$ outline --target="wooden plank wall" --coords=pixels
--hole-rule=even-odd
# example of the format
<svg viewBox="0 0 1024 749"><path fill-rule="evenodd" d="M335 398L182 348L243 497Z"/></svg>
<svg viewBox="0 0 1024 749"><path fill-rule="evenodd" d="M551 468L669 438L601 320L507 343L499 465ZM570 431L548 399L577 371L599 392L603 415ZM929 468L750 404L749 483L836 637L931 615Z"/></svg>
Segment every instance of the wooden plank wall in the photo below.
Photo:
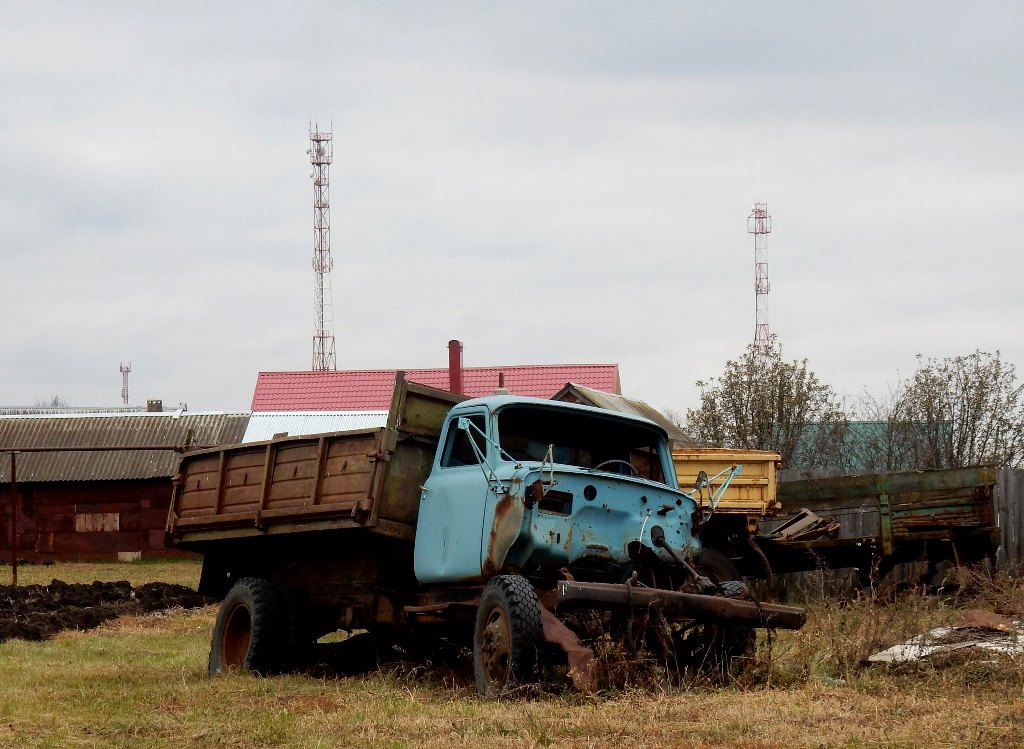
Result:
<svg viewBox="0 0 1024 749"><path fill-rule="evenodd" d="M998 562L1017 569L1024 567L1024 469L1000 469L995 495L998 522L1001 533L1001 546Z"/></svg>
<svg viewBox="0 0 1024 749"><path fill-rule="evenodd" d="M93 482L28 482L19 485L19 522L18 533L19 559L27 561L84 560L116 560L120 554L139 555L144 558L188 555L181 550L164 548L164 531L171 490L170 479L157 479ZM11 530L11 486L0 484L0 563L9 562Z"/></svg>

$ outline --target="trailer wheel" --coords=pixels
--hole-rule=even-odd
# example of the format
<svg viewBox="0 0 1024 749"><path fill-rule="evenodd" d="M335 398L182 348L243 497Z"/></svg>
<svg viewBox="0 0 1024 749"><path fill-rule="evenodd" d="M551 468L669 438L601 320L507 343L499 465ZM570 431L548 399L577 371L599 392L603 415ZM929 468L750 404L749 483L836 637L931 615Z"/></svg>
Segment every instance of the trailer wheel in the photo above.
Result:
<svg viewBox="0 0 1024 749"><path fill-rule="evenodd" d="M209 675L214 675L233 670L245 670L265 675L274 672L280 666L284 629L278 592L269 581L249 577L239 579L223 600L214 626L209 661Z"/></svg>
<svg viewBox="0 0 1024 749"><path fill-rule="evenodd" d="M486 697L498 697L516 685L530 683L535 679L539 643L543 640L540 608L536 594L531 584L521 576L503 575L492 578L483 591L477 613L473 642L475 680L478 692Z"/></svg>

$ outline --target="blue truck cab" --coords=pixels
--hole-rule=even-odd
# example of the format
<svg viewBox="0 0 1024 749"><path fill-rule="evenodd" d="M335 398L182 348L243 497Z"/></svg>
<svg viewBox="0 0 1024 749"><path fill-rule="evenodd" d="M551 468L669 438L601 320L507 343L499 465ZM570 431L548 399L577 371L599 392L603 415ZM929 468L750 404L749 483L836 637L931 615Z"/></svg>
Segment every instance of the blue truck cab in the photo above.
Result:
<svg viewBox="0 0 1024 749"><path fill-rule="evenodd" d="M680 556L691 557L699 551L699 542L692 533L696 500L679 489L672 462L670 442L661 426L639 417L581 405L504 395L467 400L450 409L429 476L422 485L414 553L415 576L420 583L459 583L485 581L498 574L519 574L536 579L553 579L566 569L577 579L621 579L641 557L655 555L668 564L673 561L665 545ZM651 534L662 539L661 546L654 544Z"/></svg>

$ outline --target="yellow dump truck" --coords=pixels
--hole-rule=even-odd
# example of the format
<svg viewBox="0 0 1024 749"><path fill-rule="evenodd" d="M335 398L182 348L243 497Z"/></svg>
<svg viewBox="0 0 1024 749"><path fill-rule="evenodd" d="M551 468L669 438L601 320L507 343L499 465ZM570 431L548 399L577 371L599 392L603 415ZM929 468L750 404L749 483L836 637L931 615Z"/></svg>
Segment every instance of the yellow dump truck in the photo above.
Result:
<svg viewBox="0 0 1024 749"><path fill-rule="evenodd" d="M697 480L703 475L709 479L710 491L694 491L700 509L733 516L742 516L750 533L756 532L758 521L766 517L774 517L781 514L781 506L777 499L777 477L781 462L781 454L769 451L708 448L673 449L673 460L680 487L689 490L703 483ZM737 465L741 466L741 472L732 477L715 509L710 506L710 497Z"/></svg>
<svg viewBox="0 0 1024 749"><path fill-rule="evenodd" d="M770 573L767 562L754 541L760 520L782 516L783 509L777 498L777 478L781 463L781 454L771 451L691 447L673 449L673 460L680 487L691 492L697 501L700 527L699 535L705 547L717 550L730 557L744 575L763 576Z"/></svg>

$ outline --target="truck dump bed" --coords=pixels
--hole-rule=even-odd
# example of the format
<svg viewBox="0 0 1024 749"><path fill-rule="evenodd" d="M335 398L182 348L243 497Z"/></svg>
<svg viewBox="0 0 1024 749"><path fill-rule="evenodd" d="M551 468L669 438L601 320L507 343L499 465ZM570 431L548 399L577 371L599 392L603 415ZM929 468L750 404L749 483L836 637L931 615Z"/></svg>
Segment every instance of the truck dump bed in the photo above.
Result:
<svg viewBox="0 0 1024 749"><path fill-rule="evenodd" d="M749 531L755 531L758 521L781 514L782 505L777 498L777 475L781 461L781 455L775 452L755 450L704 448L675 448L673 452L673 460L680 487L688 491L693 488L699 474L703 472L712 477L740 463L743 472L732 479L715 511L720 514L746 515ZM708 498L706 494L697 498L704 510ZM712 490L717 488L720 481L712 483Z"/></svg>
<svg viewBox="0 0 1024 749"><path fill-rule="evenodd" d="M348 528L368 528L383 535L412 540L419 504L419 487L429 473L443 421L450 408L465 397L405 381L399 373L386 427L303 437L284 437L261 442L200 451L183 455L174 481L167 531L178 547L201 549L208 542L224 539Z"/></svg>

